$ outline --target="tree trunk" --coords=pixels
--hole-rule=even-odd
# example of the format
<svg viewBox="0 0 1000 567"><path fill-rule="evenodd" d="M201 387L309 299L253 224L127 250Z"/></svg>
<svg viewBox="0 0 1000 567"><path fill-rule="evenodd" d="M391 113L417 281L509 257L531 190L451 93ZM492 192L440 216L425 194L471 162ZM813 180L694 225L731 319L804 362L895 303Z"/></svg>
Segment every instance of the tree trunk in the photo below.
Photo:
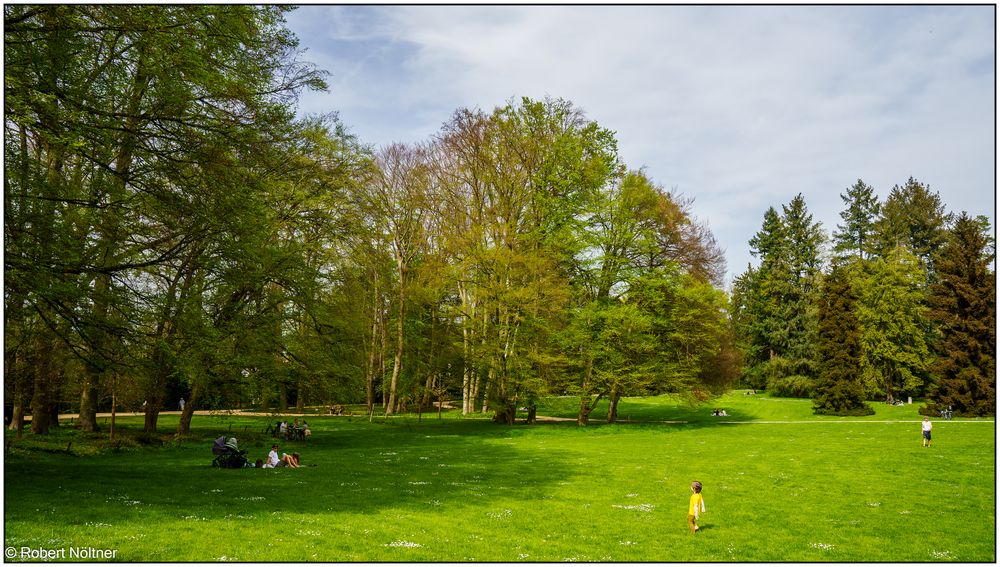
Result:
<svg viewBox="0 0 1000 567"><path fill-rule="evenodd" d="M198 381L193 383L189 399L186 402L184 408L181 413L177 431L178 435L188 435L190 432L190 425L196 404L199 400L201 387Z"/></svg>
<svg viewBox="0 0 1000 567"><path fill-rule="evenodd" d="M577 420L578 425L585 426L589 423L589 415L593 409L591 402L589 390L593 371L593 357L588 354L585 363L582 391L580 402L580 407Z"/></svg>
<svg viewBox="0 0 1000 567"><path fill-rule="evenodd" d="M374 306L372 313L372 322L371 337L368 361L366 372L366 399L367 409L370 414L373 410L375 402L375 389L378 346L379 324L378 288L376 286Z"/></svg>
<svg viewBox="0 0 1000 567"><path fill-rule="evenodd" d="M97 389L95 383L98 374L88 371L84 375L80 399L79 416L77 423L77 427L83 431L93 432L99 429L96 416L97 412Z"/></svg>
<svg viewBox="0 0 1000 567"><path fill-rule="evenodd" d="M31 401L32 419L31 429L33 435L42 435L49 433L50 423L50 401L49 397L51 392L50 383L53 371L53 360L51 348L52 340L47 340L48 334L47 330L40 333L36 344L34 371L34 394Z"/></svg>
<svg viewBox="0 0 1000 567"><path fill-rule="evenodd" d="M499 423L507 425L513 425L515 420L516 412L515 403L508 401L500 403L495 404L498 406L493 420L495 423Z"/></svg>
<svg viewBox="0 0 1000 567"><path fill-rule="evenodd" d="M397 334L397 341L394 359L393 371L390 384L389 397L386 407L386 415L392 415L395 410L398 382L401 371L402 360L404 345L405 290L405 276L407 268L401 257L397 257L400 281L399 282Z"/></svg>
<svg viewBox="0 0 1000 567"><path fill-rule="evenodd" d="M144 414L144 431L148 433L156 433L157 427L158 416L160 409L160 400L151 400L147 399Z"/></svg>
<svg viewBox="0 0 1000 567"><path fill-rule="evenodd" d="M270 405L271 385L265 381L260 381L261 386L260 391L261 394L259 408L262 413L270 413Z"/></svg>
<svg viewBox="0 0 1000 567"><path fill-rule="evenodd" d="M304 380L300 379L297 384L296 391L296 413L303 414L305 405L304 387L303 389Z"/></svg>
<svg viewBox="0 0 1000 567"><path fill-rule="evenodd" d="M18 371L18 366L16 362L9 367L5 369L5 374L12 376L14 385L13 406L13 411L11 421L9 425L10 429L16 431L15 437L19 439L23 436L25 405L28 400L28 390L30 384L26 382L27 377ZM21 354L16 354L11 358L20 358Z"/></svg>
<svg viewBox="0 0 1000 567"><path fill-rule="evenodd" d="M436 377L434 374L430 374L425 382L424 392L423 392L421 397L423 405L430 405L432 402L432 398L435 387L436 381Z"/></svg>
<svg viewBox="0 0 1000 567"><path fill-rule="evenodd" d="M612 391L609 398L609 407L607 417L607 423L611 424L616 423L618 415L617 412L617 408L620 397L620 395L617 391L613 390Z"/></svg>
<svg viewBox="0 0 1000 567"><path fill-rule="evenodd" d="M589 415L593 409L590 405L590 401L589 396L581 396L580 405L577 422L578 426L586 426L589 422Z"/></svg>
<svg viewBox="0 0 1000 567"><path fill-rule="evenodd" d="M97 421L98 387L104 373L102 366L106 342L105 332L99 328L92 333L93 348L91 354L92 360L86 366L83 378L77 426L82 431L94 432L100 428ZM108 311L108 301L107 296L110 286L110 276L103 274L95 278L94 287L93 316L99 325L107 319ZM109 252L105 250L103 257L107 256Z"/></svg>
<svg viewBox="0 0 1000 567"><path fill-rule="evenodd" d="M112 392L111 421L109 438L112 442L114 440L116 431L116 417L117 403L116 392L113 386Z"/></svg>

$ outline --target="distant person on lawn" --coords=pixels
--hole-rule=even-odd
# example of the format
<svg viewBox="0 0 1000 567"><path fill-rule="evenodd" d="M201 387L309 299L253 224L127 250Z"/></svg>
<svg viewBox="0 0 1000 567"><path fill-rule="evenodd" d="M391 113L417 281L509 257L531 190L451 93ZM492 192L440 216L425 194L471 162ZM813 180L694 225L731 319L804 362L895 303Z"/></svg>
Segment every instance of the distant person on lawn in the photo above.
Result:
<svg viewBox="0 0 1000 567"><path fill-rule="evenodd" d="M922 427L923 447L930 447L932 443L932 437L931 433L932 429L932 424L929 420L929 418L925 416L922 423Z"/></svg>
<svg viewBox="0 0 1000 567"><path fill-rule="evenodd" d="M279 459L277 451L278 451L278 444L273 444L271 450L269 453L266 461L263 468L274 468L278 465Z"/></svg>
<svg viewBox="0 0 1000 567"><path fill-rule="evenodd" d="M269 452L267 460L263 468L277 468L282 467L299 468L300 456L297 452L290 455L283 453L279 459L278 454L278 444L273 444L270 452Z"/></svg>
<svg viewBox="0 0 1000 567"><path fill-rule="evenodd" d="M699 528L696 523L699 518L701 513L705 511L705 507L703 498L701 494L703 484L699 481L694 481L691 485L692 494L689 503L688 524L692 534L697 532Z"/></svg>

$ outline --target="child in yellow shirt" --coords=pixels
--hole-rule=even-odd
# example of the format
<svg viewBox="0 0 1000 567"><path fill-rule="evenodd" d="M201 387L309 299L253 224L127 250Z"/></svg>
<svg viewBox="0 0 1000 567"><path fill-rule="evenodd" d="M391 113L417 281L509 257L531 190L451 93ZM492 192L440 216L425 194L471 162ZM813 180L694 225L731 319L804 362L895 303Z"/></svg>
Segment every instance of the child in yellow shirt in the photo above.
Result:
<svg viewBox="0 0 1000 567"><path fill-rule="evenodd" d="M688 523L692 533L695 533L699 528L696 523L701 513L705 511L704 499L701 494L703 484L699 481L694 481L691 486L692 494L689 502Z"/></svg>

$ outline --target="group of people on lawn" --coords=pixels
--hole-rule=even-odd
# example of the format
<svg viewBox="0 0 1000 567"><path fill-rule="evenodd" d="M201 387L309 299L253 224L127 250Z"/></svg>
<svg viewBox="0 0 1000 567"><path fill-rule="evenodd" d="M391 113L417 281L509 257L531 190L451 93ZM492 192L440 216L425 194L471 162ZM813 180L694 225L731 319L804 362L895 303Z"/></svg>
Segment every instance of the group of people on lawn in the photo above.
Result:
<svg viewBox="0 0 1000 567"><path fill-rule="evenodd" d="M296 417L291 425L287 421L283 420L278 424L278 435L284 439L296 438L304 439L312 434L307 422L304 421L300 426L298 419Z"/></svg>

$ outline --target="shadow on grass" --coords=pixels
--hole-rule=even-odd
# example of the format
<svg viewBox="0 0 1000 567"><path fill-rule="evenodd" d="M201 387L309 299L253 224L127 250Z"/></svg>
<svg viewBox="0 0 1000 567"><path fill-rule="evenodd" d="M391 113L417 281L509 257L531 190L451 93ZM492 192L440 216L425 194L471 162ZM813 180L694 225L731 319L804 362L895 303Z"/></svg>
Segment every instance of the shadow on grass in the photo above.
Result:
<svg viewBox="0 0 1000 567"><path fill-rule="evenodd" d="M122 521L147 522L162 520L208 521L239 517L266 518L273 514L376 513L387 508L398 510L469 505L486 495L528 500L536 498L549 485L587 471L577 470L563 455L521 448L508 441L516 429L479 421L448 420L418 424L400 420L381 424L338 418L309 420L315 432L307 442L279 442L281 452L301 452L304 467L297 469L248 469L226 470L212 468L211 440L230 431L224 423L206 420L185 442L86 456L21 448L7 451L5 462L5 520L8 526L24 523L56 529L76 525L120 525ZM248 430L239 443L252 461L265 458L273 439ZM75 436L77 445L85 443L84 435L64 430L59 441ZM139 429L140 424L125 423L123 427Z"/></svg>

